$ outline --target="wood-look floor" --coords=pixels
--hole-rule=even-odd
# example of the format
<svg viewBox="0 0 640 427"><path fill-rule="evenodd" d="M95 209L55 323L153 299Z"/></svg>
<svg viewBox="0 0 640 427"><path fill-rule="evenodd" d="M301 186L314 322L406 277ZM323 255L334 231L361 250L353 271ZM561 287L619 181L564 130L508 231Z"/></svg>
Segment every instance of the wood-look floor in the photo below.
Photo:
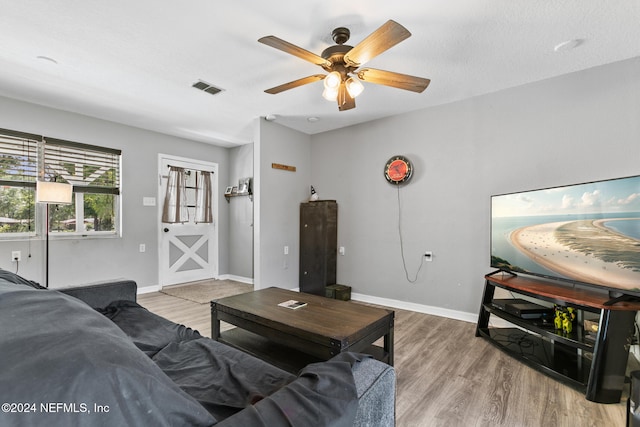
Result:
<svg viewBox="0 0 640 427"><path fill-rule="evenodd" d="M619 404L598 404L586 400L582 394L536 371L506 355L483 339L475 337L475 324L403 310L396 310L395 335L395 366L397 377L397 395L396 406L397 426L465 426L534 426L547 427L624 426L626 421L626 393ZM196 303L160 293L139 295L139 303L148 309L171 320L198 330L207 337L211 334L209 305Z"/></svg>

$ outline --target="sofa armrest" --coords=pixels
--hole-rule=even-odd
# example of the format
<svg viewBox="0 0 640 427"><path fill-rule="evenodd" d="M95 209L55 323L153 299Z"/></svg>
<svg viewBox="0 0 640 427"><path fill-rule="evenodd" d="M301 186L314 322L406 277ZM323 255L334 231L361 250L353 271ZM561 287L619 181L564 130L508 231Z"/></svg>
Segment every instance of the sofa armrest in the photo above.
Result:
<svg viewBox="0 0 640 427"><path fill-rule="evenodd" d="M135 281L125 279L84 285L83 286L58 289L58 291L82 300L90 306L94 308L101 308L106 307L111 302L119 300L126 300L136 302L137 292L137 285Z"/></svg>
<svg viewBox="0 0 640 427"><path fill-rule="evenodd" d="M395 392L396 378L394 368L382 362L371 358L366 358L352 368L358 399L358 409L354 423L354 427L391 427L395 426Z"/></svg>

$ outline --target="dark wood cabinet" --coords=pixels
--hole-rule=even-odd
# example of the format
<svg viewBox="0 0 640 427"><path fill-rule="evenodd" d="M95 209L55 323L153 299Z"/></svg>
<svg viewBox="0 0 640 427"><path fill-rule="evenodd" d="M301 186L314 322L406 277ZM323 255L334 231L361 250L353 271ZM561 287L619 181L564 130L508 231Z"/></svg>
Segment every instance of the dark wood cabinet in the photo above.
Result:
<svg viewBox="0 0 640 427"><path fill-rule="evenodd" d="M585 393L586 400L602 403L619 403L622 393L629 350L634 331L634 320L640 304L636 302L622 302L607 306L608 295L586 289L579 289L532 278L496 274L485 276L485 288L475 336L483 337L502 350L532 367L552 377ZM510 292L514 297L525 296L543 304L550 303L565 307L572 307L577 311L578 322L569 334L534 320L522 318L499 308L494 302L495 288L501 288ZM589 339L581 321L587 316L595 318L598 324L597 333L593 339ZM512 327L499 327L490 323L490 316L496 316Z"/></svg>
<svg viewBox="0 0 640 427"><path fill-rule="evenodd" d="M336 283L337 233L337 203L333 200L325 200L304 203L300 204L300 258L299 273L300 291L318 295L325 295L325 286Z"/></svg>

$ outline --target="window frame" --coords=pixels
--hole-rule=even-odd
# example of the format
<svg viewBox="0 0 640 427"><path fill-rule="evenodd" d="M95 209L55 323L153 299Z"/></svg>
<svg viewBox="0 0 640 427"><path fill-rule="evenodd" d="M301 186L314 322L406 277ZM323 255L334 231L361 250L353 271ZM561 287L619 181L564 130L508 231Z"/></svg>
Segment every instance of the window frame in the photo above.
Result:
<svg viewBox="0 0 640 427"><path fill-rule="evenodd" d="M45 142L43 156L44 174L49 180L57 176L72 184L75 204L75 231L55 232L50 231L50 236L75 238L80 237L121 235L121 220L120 201L121 183L120 179L122 159L121 150L103 147L54 138L44 137ZM114 229L102 231L87 230L84 221L84 194L109 194L114 196L113 207L114 214L113 223ZM92 185L100 182L100 178L104 177L111 169L115 171L106 184ZM99 167L88 176L84 167ZM66 170L65 165L73 165L73 171ZM83 167L78 171L77 166Z"/></svg>
<svg viewBox="0 0 640 427"><path fill-rule="evenodd" d="M0 129L0 150L2 150L0 160L0 165L4 164L3 160L7 157L20 158L16 168L7 168L6 170L13 173L4 174L0 180L0 186L10 188L27 188L33 190L33 230L25 232L0 232L0 239L7 240L23 240L35 237L39 234L38 223L39 225L39 209L35 201L35 193L38 171L39 145L42 141L42 137L38 135L4 129Z"/></svg>
<svg viewBox="0 0 640 427"><path fill-rule="evenodd" d="M0 186L12 188L33 188L34 200L36 179L51 180L55 177L60 177L73 184L75 231L56 232L50 229L48 238L59 239L98 238L114 238L122 236L122 202L121 198L122 186L121 176L122 170L122 154L121 150L53 138L0 128L0 138L7 137L23 140L36 147L35 172L31 169L26 173L21 169L16 169L23 179L9 179L10 175L0 181ZM84 221L84 194L113 194L113 230L98 231L87 230ZM42 238L46 231L46 206L34 201L34 226L31 232L0 232L0 241L25 240L37 237ZM64 164L73 164L73 175L67 174L66 179L62 176ZM104 185L100 179L112 170L111 181ZM98 165L98 169L93 171L89 177L86 173L85 167ZM49 154L52 150L67 151L64 155ZM32 159L33 150L30 145L28 159ZM84 155L84 158L72 157L79 153ZM8 149L7 153L11 153L11 145L7 144ZM78 227L78 217L83 222ZM87 161L87 157L99 159ZM64 156L71 153L71 158ZM100 157L110 157L105 160ZM81 169L78 173L78 165ZM97 173L102 169L103 173Z"/></svg>

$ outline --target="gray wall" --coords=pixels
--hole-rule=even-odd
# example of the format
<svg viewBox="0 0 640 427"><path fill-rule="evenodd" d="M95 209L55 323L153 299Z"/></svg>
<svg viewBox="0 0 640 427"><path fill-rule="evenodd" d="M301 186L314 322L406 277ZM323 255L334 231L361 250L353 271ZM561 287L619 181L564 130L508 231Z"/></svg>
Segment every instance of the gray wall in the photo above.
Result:
<svg viewBox="0 0 640 427"><path fill-rule="evenodd" d="M229 203L229 273L237 278L253 279L253 201L247 196L230 198ZM236 186L240 178L253 177L253 144L247 144L242 146L230 149L229 162L230 166L228 186Z"/></svg>
<svg viewBox="0 0 640 427"><path fill-rule="evenodd" d="M311 145L309 136L260 118L256 123L255 155L256 177L255 187L257 192L254 205L255 211L255 270L254 287L257 289L274 286L290 289L298 288L299 260L299 204L308 200L311 169ZM272 168L272 163L284 164L296 167L296 173ZM284 255L284 246L289 246L289 255Z"/></svg>
<svg viewBox="0 0 640 427"><path fill-rule="evenodd" d="M254 202L254 274L257 288L271 286L298 287L299 203L307 200L309 185L313 184L322 198L339 201L339 245L346 248L346 256L338 258L338 282L351 285L354 292L476 314L483 285L482 276L489 271L489 196L493 194L640 174L640 59L634 59L458 102L314 136L310 136L258 119L253 155L256 196ZM219 274L230 273L230 218L222 192L231 179L229 150L0 97L0 127L123 149L123 239L77 239L51 243L51 280L53 287L119 277L133 278L142 286L156 285L158 270L156 210L142 205L142 196L156 196L158 153L205 159L220 164L220 246ZM400 190L403 233L408 272L415 275L423 251L433 250L434 261L425 265L415 284L408 283L402 267L398 235L398 192L381 176L384 163L392 154L407 154L417 166L411 183ZM0 267L13 270L9 254L13 250L31 251L35 257L20 263L20 274L40 280L42 263L40 240L13 242L0 241ZM271 169L271 162L297 166L296 173ZM139 243L147 243L147 253L138 253ZM289 245L289 256L283 254L283 246Z"/></svg>
<svg viewBox="0 0 640 427"><path fill-rule="evenodd" d="M142 200L145 196L157 197L158 175L158 153L201 159L219 164L219 215L219 274L226 274L229 270L228 250L229 242L229 221L227 204L223 197L225 184L228 180L229 153L228 149L169 136L75 114L0 97L0 127L102 146L123 149L122 183L123 238L105 239L67 239L50 242L50 287L69 286L89 282L124 277L138 281L138 287L158 286L158 231L156 207L143 207ZM10 262L11 250L21 250L23 257L19 273L29 279L43 281L44 252L41 240L33 239L29 241L0 241L0 267L15 272L15 265ZM140 243L146 243L146 253L140 253L138 249ZM30 247L33 255L30 259L25 256Z"/></svg>
<svg viewBox="0 0 640 427"><path fill-rule="evenodd" d="M640 59L635 59L568 75L467 100L318 135L311 137L311 180L323 198L336 199L339 205L339 246L345 246L347 255L338 257L338 282L353 286L353 292L477 314L483 286L483 275L489 272L490 195L494 194L640 174ZM405 256L410 275L415 275L424 250L434 251L433 263L426 263L415 284L408 283L403 270L398 233L398 191L383 178L383 165L394 154L405 154L415 163L416 171L412 181L400 191Z"/></svg>

